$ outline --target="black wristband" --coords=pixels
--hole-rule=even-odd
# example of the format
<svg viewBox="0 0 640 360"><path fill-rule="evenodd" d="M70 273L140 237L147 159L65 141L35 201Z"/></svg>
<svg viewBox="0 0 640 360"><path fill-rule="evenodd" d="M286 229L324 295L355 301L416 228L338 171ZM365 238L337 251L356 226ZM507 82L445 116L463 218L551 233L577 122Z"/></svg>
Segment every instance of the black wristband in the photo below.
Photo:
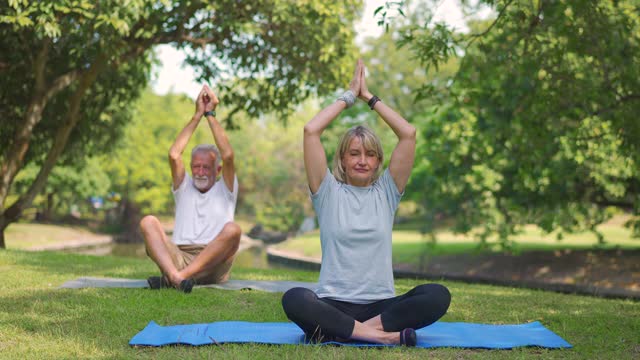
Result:
<svg viewBox="0 0 640 360"><path fill-rule="evenodd" d="M375 95L373 95L371 99L368 101L368 105L372 111L374 108L375 104L379 101L381 101L381 99Z"/></svg>
<svg viewBox="0 0 640 360"><path fill-rule="evenodd" d="M211 116L215 117L216 115L216 114L215 110L210 110L212 111L206 111L204 114L205 118L207 116Z"/></svg>

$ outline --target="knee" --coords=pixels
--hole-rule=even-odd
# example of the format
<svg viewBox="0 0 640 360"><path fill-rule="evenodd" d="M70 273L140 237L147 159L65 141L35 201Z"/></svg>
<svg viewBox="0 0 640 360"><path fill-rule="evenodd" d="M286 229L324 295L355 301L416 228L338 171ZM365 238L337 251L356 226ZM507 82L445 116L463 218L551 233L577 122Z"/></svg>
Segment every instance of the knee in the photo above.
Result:
<svg viewBox="0 0 640 360"><path fill-rule="evenodd" d="M450 292L447 287L440 284L431 283L433 284L425 284L417 286L415 289L417 294L427 294L432 302L434 307L435 305L442 310L443 314L447 311L450 305L451 300L451 296Z"/></svg>
<svg viewBox="0 0 640 360"><path fill-rule="evenodd" d="M159 221L155 216L151 215L145 215L141 220L139 224L141 229L143 232L159 223Z"/></svg>
<svg viewBox="0 0 640 360"><path fill-rule="evenodd" d="M160 222L156 217L151 215L146 215L148 216L143 217L139 224L140 228L145 244L151 241L155 241L161 239L161 235L158 234L158 232L164 232L164 231Z"/></svg>
<svg viewBox="0 0 640 360"><path fill-rule="evenodd" d="M293 308L296 304L300 302L304 295L304 293L307 289L299 287L295 287L288 290L283 294L281 302L286 313L288 310Z"/></svg>
<svg viewBox="0 0 640 360"><path fill-rule="evenodd" d="M303 311L310 301L311 301L317 297L315 293L309 289L301 287L292 288L285 292L282 298L282 306L284 311L288 318L296 317L296 315Z"/></svg>
<svg viewBox="0 0 640 360"><path fill-rule="evenodd" d="M235 222L229 222L224 225L223 229L219 238L225 242L230 249L232 249L234 255L238 251L240 244L241 233L241 228Z"/></svg>
<svg viewBox="0 0 640 360"><path fill-rule="evenodd" d="M239 244L240 239L242 232L242 231L239 225L233 222L229 222L224 225L224 226L222 231L226 234L228 239L236 244Z"/></svg>
<svg viewBox="0 0 640 360"><path fill-rule="evenodd" d="M436 299L438 304L442 310L443 316L445 312L446 313L450 305L451 300L451 296L450 292L447 287L440 284L430 284L433 285L434 296Z"/></svg>

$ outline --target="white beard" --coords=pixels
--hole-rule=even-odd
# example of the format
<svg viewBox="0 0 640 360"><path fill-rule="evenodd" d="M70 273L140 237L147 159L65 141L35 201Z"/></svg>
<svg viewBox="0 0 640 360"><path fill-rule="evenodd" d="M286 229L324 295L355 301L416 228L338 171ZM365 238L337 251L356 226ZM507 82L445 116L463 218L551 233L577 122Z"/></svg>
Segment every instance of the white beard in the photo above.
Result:
<svg viewBox="0 0 640 360"><path fill-rule="evenodd" d="M202 190L206 189L209 184L209 178L207 177L194 177L193 180L194 185L198 190Z"/></svg>

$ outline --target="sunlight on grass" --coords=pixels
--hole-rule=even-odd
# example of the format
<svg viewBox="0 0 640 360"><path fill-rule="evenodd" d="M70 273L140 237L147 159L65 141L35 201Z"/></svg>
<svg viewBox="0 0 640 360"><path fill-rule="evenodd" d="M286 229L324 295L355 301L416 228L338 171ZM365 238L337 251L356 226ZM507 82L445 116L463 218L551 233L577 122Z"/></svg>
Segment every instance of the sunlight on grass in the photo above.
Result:
<svg viewBox="0 0 640 360"><path fill-rule="evenodd" d="M66 225L64 226L45 224L19 223L12 223L7 228L5 233L6 247L12 249L27 249L36 246L43 246L76 240L80 240L84 237L93 236L95 235L89 231L81 227L70 226Z"/></svg>
<svg viewBox="0 0 640 360"><path fill-rule="evenodd" d="M539 228L533 225L525 226L521 234L514 237L516 250L542 250L590 248L596 246L600 248L640 248L640 239L632 238L632 233L630 229L624 227L619 219L615 218L609 222L599 226L598 230L602 232L607 243L602 246L598 245L596 236L592 233L588 232L572 234L565 234L563 240L557 240L556 233L546 234ZM455 234L449 231L439 231L436 235L437 241L434 245L416 229L420 228L414 224L397 225L393 233L393 248L394 262L407 263L419 263L422 254L435 255L441 255L463 253L478 251L477 241L470 235ZM298 237L292 238L275 246L275 248L304 256L317 258L321 258L320 232L317 230ZM496 251L498 242L495 237L488 240L489 251Z"/></svg>

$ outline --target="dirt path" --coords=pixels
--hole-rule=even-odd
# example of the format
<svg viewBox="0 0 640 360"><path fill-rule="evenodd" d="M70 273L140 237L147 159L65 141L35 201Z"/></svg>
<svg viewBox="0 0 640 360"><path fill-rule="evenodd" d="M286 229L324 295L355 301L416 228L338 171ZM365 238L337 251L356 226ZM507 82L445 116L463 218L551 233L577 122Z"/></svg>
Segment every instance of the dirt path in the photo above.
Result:
<svg viewBox="0 0 640 360"><path fill-rule="evenodd" d="M477 279L486 282L493 282L509 284L534 284L540 287L547 285L552 289L565 289L569 291L573 288L595 293L608 291L613 294L628 294L640 299L640 249L636 250L567 250L557 251L534 251L524 252L518 255L500 254L484 254L476 255L468 254L427 257L422 265L399 264L395 267L402 270L412 271L455 279Z"/></svg>
<svg viewBox="0 0 640 360"><path fill-rule="evenodd" d="M518 255L500 254L465 254L427 257L422 265L394 263L394 273L397 278L445 279L473 283L483 283L497 285L541 289L569 293L574 293L607 297L640 299L640 249L633 250L583 250L537 251L524 252ZM304 256L298 253L281 249L267 248L268 261L292 267L316 271L320 269L320 259Z"/></svg>
<svg viewBox="0 0 640 360"><path fill-rule="evenodd" d="M63 241L60 242L47 244L30 246L25 250L32 251L56 251L84 247L99 246L109 244L112 242L112 236L110 235L93 234L85 233L78 237Z"/></svg>

